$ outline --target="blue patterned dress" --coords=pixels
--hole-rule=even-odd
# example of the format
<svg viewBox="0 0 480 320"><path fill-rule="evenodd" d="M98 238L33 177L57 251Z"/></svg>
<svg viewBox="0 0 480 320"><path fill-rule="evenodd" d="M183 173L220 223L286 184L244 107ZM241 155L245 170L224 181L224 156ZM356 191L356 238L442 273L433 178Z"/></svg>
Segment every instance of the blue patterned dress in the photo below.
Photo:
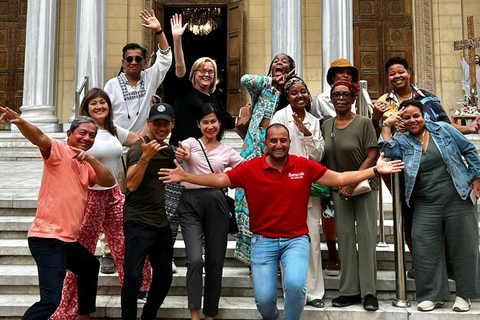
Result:
<svg viewBox="0 0 480 320"><path fill-rule="evenodd" d="M248 91L251 97L251 100L254 105L253 113L251 118L250 123L240 154L246 161L262 156L266 149L262 141L265 137L265 129L260 127L263 118L271 119L280 97L280 92L273 87L271 77L246 74L241 79L241 83ZM235 196L236 204L236 216L239 229L234 257L247 264L250 264L250 247L252 234L249 229L249 212L244 189L237 188Z"/></svg>

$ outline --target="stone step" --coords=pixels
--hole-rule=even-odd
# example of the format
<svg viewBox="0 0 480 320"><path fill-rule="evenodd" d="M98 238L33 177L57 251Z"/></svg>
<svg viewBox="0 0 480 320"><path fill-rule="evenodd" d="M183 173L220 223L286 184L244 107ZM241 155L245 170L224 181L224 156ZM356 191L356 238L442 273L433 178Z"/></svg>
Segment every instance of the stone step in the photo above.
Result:
<svg viewBox="0 0 480 320"><path fill-rule="evenodd" d="M0 239L0 265L33 265L34 261L28 247L28 243L26 239ZM387 244L386 247L377 246L377 268L380 270L392 270L394 267L394 248L392 244ZM243 266L243 264L234 258L234 252L236 243L235 240L229 240L227 244L226 258L225 263L228 266ZM178 265L183 265L185 256L185 245L182 239L177 239L174 245L174 256ZM325 243L321 243L322 256L324 260L328 259L327 247ZM101 256L100 242L98 242L95 253L97 257ZM406 260L409 264L411 257L406 246Z"/></svg>
<svg viewBox="0 0 480 320"><path fill-rule="evenodd" d="M38 277L36 265L28 265L6 266L0 265L0 294L25 294L38 293ZM248 267L244 265L241 267L224 267L223 274L222 287L224 291L222 295L227 296L237 295L242 296L249 296L253 295L252 281L250 276ZM378 270L377 275L377 294L384 299L394 297L395 289L395 274L393 270ZM117 273L107 275L99 273L99 280L98 285L100 294L120 294L120 287ZM176 295L185 294L186 280L186 267L182 266L177 266L177 272L173 275L172 288ZM325 288L328 292L326 297L335 297L337 293L340 283L340 276L335 277L324 275L325 284ZM407 279L407 291L413 294L415 291L415 283L413 279ZM449 280L449 288L451 292L455 292L455 281ZM278 286L281 290L281 281L278 281Z"/></svg>
<svg viewBox="0 0 480 320"><path fill-rule="evenodd" d="M480 303L473 303L470 311L466 313L460 313L452 311L453 302L446 302L444 307L428 313L417 311L417 301L410 301L411 305L409 308L400 308L392 306L391 299L379 300L379 310L375 312L365 311L361 305L354 305L343 308L336 308L331 306L331 299L325 299L326 308L320 309L305 305L301 320L317 320L321 319L336 320L392 319L399 320L426 320L430 319L447 320L467 320L480 319ZM219 314L214 319L236 319L253 320L262 319L256 308L253 297L220 297ZM39 300L39 296L35 295L0 295L0 319L19 320L28 307ZM164 319L190 319L190 314L187 308L187 297L169 295L157 314L157 318ZM92 315L92 319L98 320L111 319L121 319L120 296L99 295L96 302L97 306L96 312ZM278 298L278 306L281 314L279 318L283 318L284 302L283 298ZM138 316L140 316L142 305L139 304Z"/></svg>

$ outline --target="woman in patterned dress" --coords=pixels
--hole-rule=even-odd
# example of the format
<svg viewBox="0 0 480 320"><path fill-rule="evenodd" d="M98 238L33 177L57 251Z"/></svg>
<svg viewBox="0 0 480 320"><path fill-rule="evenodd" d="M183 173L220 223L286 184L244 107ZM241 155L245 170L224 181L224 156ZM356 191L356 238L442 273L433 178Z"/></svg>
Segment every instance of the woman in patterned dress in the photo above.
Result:
<svg viewBox="0 0 480 320"><path fill-rule="evenodd" d="M260 156L267 150L262 142L265 137L265 130L268 126L275 111L282 109L288 105L286 97L282 94L284 85L288 79L295 75L295 63L292 57L282 53L275 56L270 65L267 76L246 74L241 79L241 83L249 92L253 106L253 110L249 126L240 154L247 161ZM237 189L235 196L236 204L236 216L239 229L237 236L237 242L234 256L241 261L250 265L250 242L252 234L249 229L249 212L244 189Z"/></svg>

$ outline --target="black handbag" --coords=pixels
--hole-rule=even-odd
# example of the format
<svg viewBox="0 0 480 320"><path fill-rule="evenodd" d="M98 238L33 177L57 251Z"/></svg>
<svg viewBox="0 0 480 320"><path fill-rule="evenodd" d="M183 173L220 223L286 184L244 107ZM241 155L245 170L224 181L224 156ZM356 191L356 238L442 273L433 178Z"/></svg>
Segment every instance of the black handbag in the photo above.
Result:
<svg viewBox="0 0 480 320"><path fill-rule="evenodd" d="M225 193L224 192L225 199L227 203L229 210L229 233L233 235L234 235L239 232L238 225L236 220L235 209L235 200L229 196ZM202 143L197 139L200 145L212 173L214 173L214 171L210 163L205 150L203 147Z"/></svg>

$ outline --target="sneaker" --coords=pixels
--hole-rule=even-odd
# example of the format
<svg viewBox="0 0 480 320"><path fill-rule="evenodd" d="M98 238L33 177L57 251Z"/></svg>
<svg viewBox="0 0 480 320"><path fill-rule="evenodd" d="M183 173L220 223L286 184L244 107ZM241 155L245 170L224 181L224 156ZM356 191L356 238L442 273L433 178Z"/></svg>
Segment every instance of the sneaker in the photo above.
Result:
<svg viewBox="0 0 480 320"><path fill-rule="evenodd" d="M177 268L175 263L173 259L172 260L172 273L176 273L177 272Z"/></svg>
<svg viewBox="0 0 480 320"><path fill-rule="evenodd" d="M466 300L458 296L457 296L455 300L455 302L453 306L453 311L460 312L465 312L470 310L471 304L470 299L466 299Z"/></svg>
<svg viewBox="0 0 480 320"><path fill-rule="evenodd" d="M443 301L430 301L426 300L418 304L417 310L425 312L426 311L432 311L433 309L443 307L444 303Z"/></svg>
<svg viewBox="0 0 480 320"><path fill-rule="evenodd" d="M332 306L337 307L344 307L349 306L355 304L361 304L362 300L360 294L352 296L346 296L342 295L332 300Z"/></svg>
<svg viewBox="0 0 480 320"><path fill-rule="evenodd" d="M377 311L379 307L378 305L378 301L376 297L370 294L369 294L365 296L363 304L365 310L370 311Z"/></svg>
<svg viewBox="0 0 480 320"><path fill-rule="evenodd" d="M137 303L144 304L146 303L147 299L147 291L140 291L138 294L137 299Z"/></svg>
<svg viewBox="0 0 480 320"><path fill-rule="evenodd" d="M100 272L103 274L112 274L116 272L115 262L111 256L104 256L103 258L102 256L101 263Z"/></svg>
<svg viewBox="0 0 480 320"><path fill-rule="evenodd" d="M337 262L330 260L329 260L327 264L326 271L325 269L325 274L329 276L338 276L340 272L339 271L339 266Z"/></svg>

